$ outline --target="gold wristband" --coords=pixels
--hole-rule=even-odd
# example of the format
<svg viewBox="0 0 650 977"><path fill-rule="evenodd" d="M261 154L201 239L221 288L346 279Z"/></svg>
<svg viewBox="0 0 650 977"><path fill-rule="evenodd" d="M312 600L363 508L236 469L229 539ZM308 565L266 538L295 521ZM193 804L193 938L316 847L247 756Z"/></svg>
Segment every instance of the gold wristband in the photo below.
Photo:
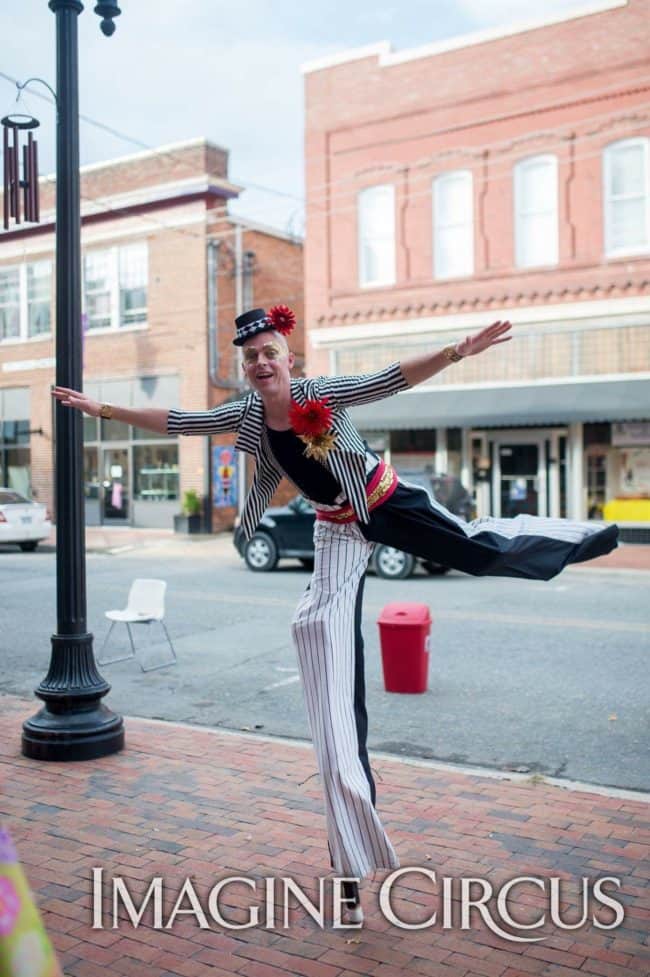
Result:
<svg viewBox="0 0 650 977"><path fill-rule="evenodd" d="M113 407L107 403L101 404L100 415L103 418L109 419L113 417Z"/></svg>
<svg viewBox="0 0 650 977"><path fill-rule="evenodd" d="M464 357L458 353L454 346L450 345L445 347L442 351L447 358L451 362L456 362L462 359Z"/></svg>

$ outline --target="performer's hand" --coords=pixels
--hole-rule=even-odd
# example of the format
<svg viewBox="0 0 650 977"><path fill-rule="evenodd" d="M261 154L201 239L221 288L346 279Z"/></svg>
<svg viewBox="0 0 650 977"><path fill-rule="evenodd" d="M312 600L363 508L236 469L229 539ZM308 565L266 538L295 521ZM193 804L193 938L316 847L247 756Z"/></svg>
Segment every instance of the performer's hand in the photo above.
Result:
<svg viewBox="0 0 650 977"><path fill-rule="evenodd" d="M94 417L98 417L101 409L101 403L89 397L82 392L60 386L54 386L51 390L51 395L65 406L75 407L84 413Z"/></svg>
<svg viewBox="0 0 650 977"><path fill-rule="evenodd" d="M511 324L508 320L504 321L500 320L482 330L473 336L468 336L463 340L456 344L456 349L459 354L463 356L468 356L477 354L489 348L490 346L508 341L513 337L510 335L505 335L511 328Z"/></svg>

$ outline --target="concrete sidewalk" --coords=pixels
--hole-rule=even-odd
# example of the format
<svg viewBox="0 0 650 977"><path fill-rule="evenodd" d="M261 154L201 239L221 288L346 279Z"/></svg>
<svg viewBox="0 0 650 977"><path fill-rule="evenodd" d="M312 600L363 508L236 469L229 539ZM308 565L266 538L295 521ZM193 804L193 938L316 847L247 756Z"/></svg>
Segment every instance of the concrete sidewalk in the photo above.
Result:
<svg viewBox="0 0 650 977"><path fill-rule="evenodd" d="M126 749L98 761L50 764L26 759L20 753L21 723L38 710L41 701L0 696L0 761L3 777L0 817L11 833L46 926L69 977L193 977L239 975L243 977L338 977L422 975L426 977L646 977L650 972L650 795L478 770L370 753L378 787L377 808L403 866L422 870L401 876L392 887L392 905L401 921L426 921L438 909L437 922L412 932L385 919L377 895L390 870L380 870L362 886L366 920L362 929L321 927L291 897L288 928L277 911L275 929L267 928L262 880L289 876L315 901L319 878L325 878L326 918L331 920L331 881L321 789L312 744L126 717ZM240 875L257 880L257 891L235 882L221 892L219 907L230 922L246 923L251 905L259 908L260 922L246 929L226 929L208 916L209 928L201 929L193 915L178 915L169 929L153 929L150 907L136 928L121 907L118 929L107 914L103 929L92 929L91 868L104 868L104 910L110 909L108 882L120 876L138 907L154 876L162 877L165 888L163 924L188 877L207 912L207 893L220 879ZM516 930L502 920L493 895L485 908L506 934L545 938L524 944L500 935L473 909L466 930L458 917L461 878L480 877L498 890L510 879L533 875L545 888L526 883L512 889L506 906L519 925L547 916L542 928ZM576 929L561 929L550 920L549 878L561 877L561 916L565 924L579 919L583 876L593 883L609 875L620 879L620 888L606 882L603 892L622 904L625 918L613 929L600 929L591 922L610 923L614 915L589 894L589 921ZM441 877L453 879L452 926L442 926ZM433 870L438 877L435 885L422 873Z"/></svg>

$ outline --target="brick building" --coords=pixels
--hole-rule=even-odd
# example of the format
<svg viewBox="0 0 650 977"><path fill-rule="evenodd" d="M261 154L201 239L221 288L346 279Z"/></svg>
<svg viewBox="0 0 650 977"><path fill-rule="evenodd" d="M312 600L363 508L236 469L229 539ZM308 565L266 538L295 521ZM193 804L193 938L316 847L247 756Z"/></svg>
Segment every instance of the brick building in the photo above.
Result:
<svg viewBox="0 0 650 977"><path fill-rule="evenodd" d="M402 469L434 467L457 474L474 494L477 514L514 515L519 511L581 519L602 517L604 504L620 499L604 516L631 525L627 538L644 538L650 523L650 0L599 0L573 13L397 52L384 43L350 51L305 65L307 223L305 257L308 374L370 371L411 352L437 349L500 318L513 321L513 341L450 367L413 391L351 412L361 430Z"/></svg>
<svg viewBox="0 0 650 977"><path fill-rule="evenodd" d="M283 301L295 310L299 324L292 338L298 376L303 366L302 242L287 234L229 214L227 202L242 191L228 180L228 152L200 139L81 168L84 390L92 397L124 406L150 406L202 410L241 395L240 353L232 345L235 315L254 304L266 307ZM54 403L49 386L55 382L54 180L41 179L41 224L13 226L0 235L0 483L32 495L54 510ZM214 530L232 525L236 509L234 493L244 494L243 478L228 483L234 460L218 450L233 444L234 436L213 438L159 436L118 422L84 417L84 477L87 523L171 527L187 490L194 489L203 500L205 525ZM286 484L277 498L286 498Z"/></svg>

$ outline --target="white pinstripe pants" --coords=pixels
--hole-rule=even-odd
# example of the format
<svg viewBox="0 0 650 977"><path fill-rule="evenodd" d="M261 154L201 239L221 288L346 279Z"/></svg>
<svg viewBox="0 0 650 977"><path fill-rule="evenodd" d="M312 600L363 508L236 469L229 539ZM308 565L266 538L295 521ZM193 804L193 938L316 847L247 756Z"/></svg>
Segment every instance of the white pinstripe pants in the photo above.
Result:
<svg viewBox="0 0 650 977"><path fill-rule="evenodd" d="M374 546L362 536L356 522L340 525L317 520L314 529L314 569L310 584L296 608L291 625L311 733L324 793L327 831L332 863L337 874L362 878L376 869L400 867L399 860L375 810L369 781L359 756L359 744L354 711L355 657L355 600Z"/></svg>

